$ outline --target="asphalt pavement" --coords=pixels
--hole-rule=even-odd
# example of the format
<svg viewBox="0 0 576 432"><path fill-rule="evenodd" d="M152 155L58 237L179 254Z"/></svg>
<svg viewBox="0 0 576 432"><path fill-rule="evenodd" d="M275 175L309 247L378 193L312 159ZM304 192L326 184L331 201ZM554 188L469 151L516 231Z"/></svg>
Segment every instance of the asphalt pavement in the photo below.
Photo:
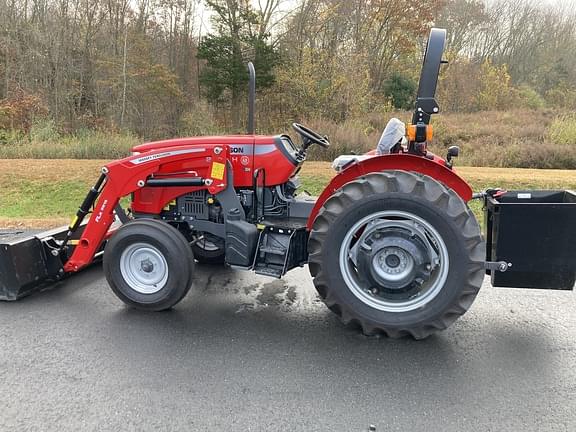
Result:
<svg viewBox="0 0 576 432"><path fill-rule="evenodd" d="M82 430L123 431L367 431L371 424L379 431L576 431L576 295L572 292L496 289L486 283L471 310L446 331L425 340L369 338L343 326L318 299L306 268L293 271L283 280L275 280L236 270L200 266L193 290L172 312L144 313L127 308L112 294L98 265L46 291L13 303L0 303L0 366L1 430L76 431Z"/></svg>

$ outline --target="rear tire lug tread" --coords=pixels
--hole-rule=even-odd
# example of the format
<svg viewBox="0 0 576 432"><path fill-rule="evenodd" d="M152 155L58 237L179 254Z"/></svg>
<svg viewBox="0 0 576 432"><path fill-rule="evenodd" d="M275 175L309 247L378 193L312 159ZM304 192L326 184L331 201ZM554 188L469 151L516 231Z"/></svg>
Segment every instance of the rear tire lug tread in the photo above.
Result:
<svg viewBox="0 0 576 432"><path fill-rule="evenodd" d="M483 254L484 242L477 223L471 211L455 192L425 175L402 171L390 171L386 172L369 174L343 186L341 190L328 199L314 222L309 244L309 266L317 291L325 293L324 301L332 312L337 314L345 325L350 325L355 319L344 304L340 306L338 298L332 296L322 264L322 247L332 224L347 206L341 202L345 200L351 206L362 200L362 196L356 197L358 184L367 190L366 194L391 193L399 193L416 194L434 205L445 204L446 211L460 227L465 238L465 244L470 253L469 260L470 268L465 287L460 291L458 300L438 318L413 328L401 329L390 327L382 327L361 319L357 319L363 333L368 335L383 334L390 338L398 338L409 335L415 339L423 339L436 332L445 329L467 311L477 295L484 276ZM340 200L340 206L330 202Z"/></svg>

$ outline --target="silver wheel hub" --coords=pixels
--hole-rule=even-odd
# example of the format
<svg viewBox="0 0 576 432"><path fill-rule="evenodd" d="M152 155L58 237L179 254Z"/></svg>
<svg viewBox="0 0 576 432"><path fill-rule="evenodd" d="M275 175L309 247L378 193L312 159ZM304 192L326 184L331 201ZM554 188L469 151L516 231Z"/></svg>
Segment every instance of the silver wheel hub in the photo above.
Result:
<svg viewBox="0 0 576 432"><path fill-rule="evenodd" d="M414 214L400 211L381 211L365 217L352 226L346 234L342 244L339 256L340 269L345 283L354 295L370 307L389 312L404 312L420 308L435 298L442 289L446 281L449 267L448 252L442 237L431 224Z"/></svg>
<svg viewBox="0 0 576 432"><path fill-rule="evenodd" d="M400 280L410 273L414 266L414 261L410 255L404 250L398 247L385 247L375 254L372 264L373 267L380 277L386 280L396 281Z"/></svg>
<svg viewBox="0 0 576 432"><path fill-rule="evenodd" d="M136 243L127 247L122 253L120 260L120 270L123 277L127 284L134 290L142 294L153 294L161 290L165 285L168 279L168 266L165 258L161 252L155 247L146 243Z"/></svg>

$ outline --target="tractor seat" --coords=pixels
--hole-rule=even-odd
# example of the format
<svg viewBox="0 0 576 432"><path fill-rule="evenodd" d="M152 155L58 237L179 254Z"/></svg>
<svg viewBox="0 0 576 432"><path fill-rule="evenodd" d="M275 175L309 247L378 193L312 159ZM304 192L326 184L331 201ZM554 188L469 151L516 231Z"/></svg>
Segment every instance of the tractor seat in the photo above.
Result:
<svg viewBox="0 0 576 432"><path fill-rule="evenodd" d="M395 147L404 144L406 131L405 124L397 118L391 118L387 124L383 132L375 150L372 150L362 155L340 155L332 162L332 167L336 172L341 172L353 164L375 156L390 154Z"/></svg>

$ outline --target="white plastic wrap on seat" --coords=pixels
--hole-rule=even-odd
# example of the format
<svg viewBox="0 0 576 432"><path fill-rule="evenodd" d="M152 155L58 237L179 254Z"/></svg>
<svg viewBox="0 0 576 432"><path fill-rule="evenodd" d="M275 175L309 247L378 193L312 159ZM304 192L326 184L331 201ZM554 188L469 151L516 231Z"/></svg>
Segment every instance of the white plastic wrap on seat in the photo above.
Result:
<svg viewBox="0 0 576 432"><path fill-rule="evenodd" d="M340 172L346 167L353 163L358 162L375 156L373 155L340 155L332 162L332 167L335 171Z"/></svg>
<svg viewBox="0 0 576 432"><path fill-rule="evenodd" d="M377 154L380 155L389 154L392 148L400 141L405 137L406 132L406 128L403 122L396 118L391 118L387 124L382 134L377 146Z"/></svg>
<svg viewBox="0 0 576 432"><path fill-rule="evenodd" d="M340 172L345 168L356 162L357 162L379 155L389 154L391 150L396 144L405 140L405 135L406 131L405 124L397 118L391 118L387 124L378 143L375 155L342 155L337 157L332 163L332 167L335 171Z"/></svg>

